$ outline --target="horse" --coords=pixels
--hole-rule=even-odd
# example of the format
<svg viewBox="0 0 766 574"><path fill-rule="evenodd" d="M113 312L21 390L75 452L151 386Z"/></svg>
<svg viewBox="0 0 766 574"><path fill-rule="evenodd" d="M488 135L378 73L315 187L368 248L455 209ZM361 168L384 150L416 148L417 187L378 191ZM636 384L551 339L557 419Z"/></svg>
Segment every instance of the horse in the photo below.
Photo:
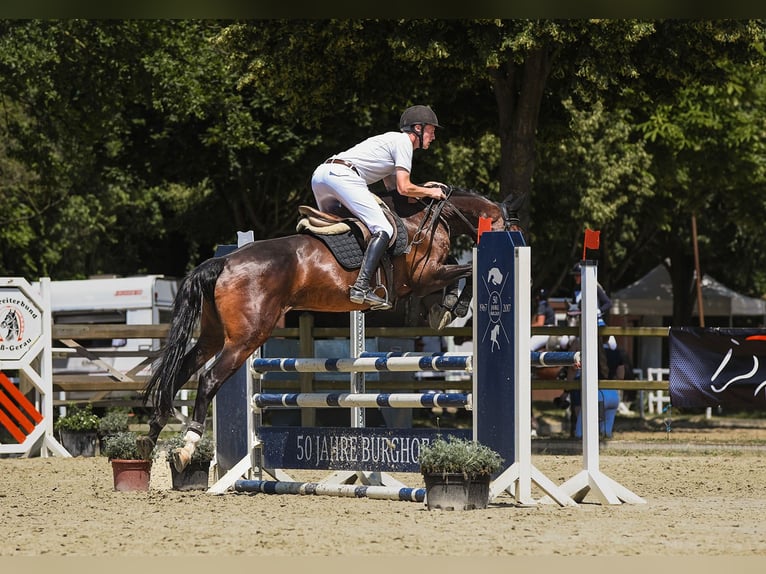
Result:
<svg viewBox="0 0 766 574"><path fill-rule="evenodd" d="M250 242L226 255L208 258L184 277L174 300L168 335L144 389L143 404L153 401L148 435L138 437L139 450L146 456L152 451L163 428L174 411L173 401L178 390L214 356L214 361L199 374L196 398L184 438L185 444L171 453L173 464L179 472L186 467L204 430L208 407L219 389L270 336L283 314L291 310L323 312L369 311L369 305L352 303L349 299L349 289L359 272L342 266L324 243L311 234L298 234ZM398 195L381 199L400 218L406 231L407 249L390 259L393 270L383 282L388 281L387 291L399 299L411 293L423 297L471 275L472 264L445 264L453 238L464 234L476 238L480 218L490 219L490 230L521 230L512 204L495 202L474 191L445 186L445 200L410 200ZM192 334L199 321L199 336L192 345Z"/></svg>

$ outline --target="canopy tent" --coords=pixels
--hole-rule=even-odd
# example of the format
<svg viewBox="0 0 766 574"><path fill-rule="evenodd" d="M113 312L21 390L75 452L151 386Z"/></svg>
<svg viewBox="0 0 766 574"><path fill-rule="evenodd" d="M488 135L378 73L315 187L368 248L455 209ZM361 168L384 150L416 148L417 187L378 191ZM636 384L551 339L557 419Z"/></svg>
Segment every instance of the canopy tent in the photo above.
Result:
<svg viewBox="0 0 766 574"><path fill-rule="evenodd" d="M670 276L664 265L659 264L643 277L627 287L614 293L612 297L613 304L610 313L616 315L672 316L673 293ZM707 275L703 275L702 284L703 310L705 316L760 316L766 318L766 300L742 295L724 285ZM693 314L698 315L698 308L695 304Z"/></svg>

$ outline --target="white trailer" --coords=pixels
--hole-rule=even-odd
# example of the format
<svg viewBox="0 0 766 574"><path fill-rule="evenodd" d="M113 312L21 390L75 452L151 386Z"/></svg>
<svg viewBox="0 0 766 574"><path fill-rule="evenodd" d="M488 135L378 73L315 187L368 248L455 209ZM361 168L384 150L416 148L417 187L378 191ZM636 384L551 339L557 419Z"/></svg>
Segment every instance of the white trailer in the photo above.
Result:
<svg viewBox="0 0 766 574"><path fill-rule="evenodd" d="M146 275L126 277L97 277L83 280L49 281L53 327L63 325L152 325L169 323L174 298L180 281L163 275ZM53 341L53 376L108 376L115 380L129 380L134 376L149 376L151 368L147 360L149 355L142 355L141 351L158 350L162 343L161 339L144 338L106 339L94 334L92 338ZM134 392L101 390L93 392L83 391L58 392L59 414L66 414L65 404L71 401L96 401L134 396ZM186 399L187 391L183 391L181 399ZM139 369L141 362L148 363ZM33 288L40 289L36 283Z"/></svg>
<svg viewBox="0 0 766 574"><path fill-rule="evenodd" d="M179 281L159 275L95 278L83 280L50 281L52 315L54 325L73 324L93 324L148 325L168 323ZM103 357L97 361L78 355L69 348L68 352L54 352L53 374L79 374L104 372L104 362L119 371L126 372L141 362L142 357ZM77 339L79 344L90 351L130 351L157 350L161 342L156 339L131 338L127 339ZM148 374L148 368L139 374Z"/></svg>

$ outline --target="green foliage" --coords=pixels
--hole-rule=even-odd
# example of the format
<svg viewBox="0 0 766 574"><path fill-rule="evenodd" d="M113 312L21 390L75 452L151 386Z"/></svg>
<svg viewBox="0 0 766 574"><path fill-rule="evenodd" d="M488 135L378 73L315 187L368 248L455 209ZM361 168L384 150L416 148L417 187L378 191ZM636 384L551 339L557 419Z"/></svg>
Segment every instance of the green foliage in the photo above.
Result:
<svg viewBox="0 0 766 574"><path fill-rule="evenodd" d="M67 409L67 413L64 417L59 417L54 424L54 430L59 431L97 431L99 428L100 420L98 416L92 412L92 405L88 404L81 408L71 402Z"/></svg>
<svg viewBox="0 0 766 574"><path fill-rule="evenodd" d="M470 476L491 474L499 470L503 462L503 458L496 452L487 446L474 441L448 436L447 441L439 435L434 441L421 447L419 455L419 462L422 473L463 473L466 477Z"/></svg>
<svg viewBox="0 0 766 574"><path fill-rule="evenodd" d="M191 458L191 462L209 462L215 457L215 443L209 435L203 435L196 444L195 450ZM172 453L174 449L181 448L186 444L182 435L177 435L165 441L166 455L166 461L172 464Z"/></svg>
<svg viewBox="0 0 766 574"><path fill-rule="evenodd" d="M137 445L137 440L138 436L135 432L129 431L125 431L107 436L104 440L104 447L102 453L110 459L131 460L141 460L141 455ZM156 451L156 447L150 458L151 459Z"/></svg>
<svg viewBox="0 0 766 574"><path fill-rule="evenodd" d="M102 436L106 436L123 432L128 431L129 427L129 413L127 410L120 408L113 408L108 410L99 422L99 434Z"/></svg>
<svg viewBox="0 0 766 574"><path fill-rule="evenodd" d="M526 197L521 216L534 244L534 281L554 292L580 252L584 227L601 229L600 279L609 292L626 285L668 257L676 267L691 267L690 215L696 212L703 271L750 295L766 292L766 250L758 240L766 211L766 163L764 25L762 20L510 19L434 19L111 20L0 20L0 85L4 113L0 133L0 275L70 279L99 273L180 275L210 255L217 244L236 241L235 231L252 229L258 239L293 233L297 205L314 202L306 182L318 162L372 134L395 128L402 109L414 103L432 104L445 128L427 153L416 152L413 181L439 180L499 198ZM674 276L674 293L686 296L685 272Z"/></svg>

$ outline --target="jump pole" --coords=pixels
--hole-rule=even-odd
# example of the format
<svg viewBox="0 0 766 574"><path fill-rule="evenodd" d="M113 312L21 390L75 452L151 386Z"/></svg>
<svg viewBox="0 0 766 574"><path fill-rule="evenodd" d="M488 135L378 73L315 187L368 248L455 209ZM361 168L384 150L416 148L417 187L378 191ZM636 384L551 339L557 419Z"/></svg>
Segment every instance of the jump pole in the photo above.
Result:
<svg viewBox="0 0 766 574"><path fill-rule="evenodd" d="M531 495L531 486L534 481L552 500L563 506L578 506L575 501L533 465L531 459L531 355L529 345L531 334L531 298L530 294L531 268L530 248L524 244L523 236L519 232L494 231L482 233L473 253L473 289L475 301L473 328L474 354L473 390L474 404L473 417L474 439L496 450L507 461L514 461L490 483L490 501L506 490L520 506L534 506L536 502ZM490 402L484 397L494 396Z"/></svg>
<svg viewBox="0 0 766 574"><path fill-rule="evenodd" d="M597 275L597 263L592 260L583 260L581 268L582 303L581 326L582 354L582 387L583 455L583 469L560 486L561 490L578 502L582 501L590 491L603 504L617 505L623 503L642 504L647 502L600 471L598 412L598 338Z"/></svg>

